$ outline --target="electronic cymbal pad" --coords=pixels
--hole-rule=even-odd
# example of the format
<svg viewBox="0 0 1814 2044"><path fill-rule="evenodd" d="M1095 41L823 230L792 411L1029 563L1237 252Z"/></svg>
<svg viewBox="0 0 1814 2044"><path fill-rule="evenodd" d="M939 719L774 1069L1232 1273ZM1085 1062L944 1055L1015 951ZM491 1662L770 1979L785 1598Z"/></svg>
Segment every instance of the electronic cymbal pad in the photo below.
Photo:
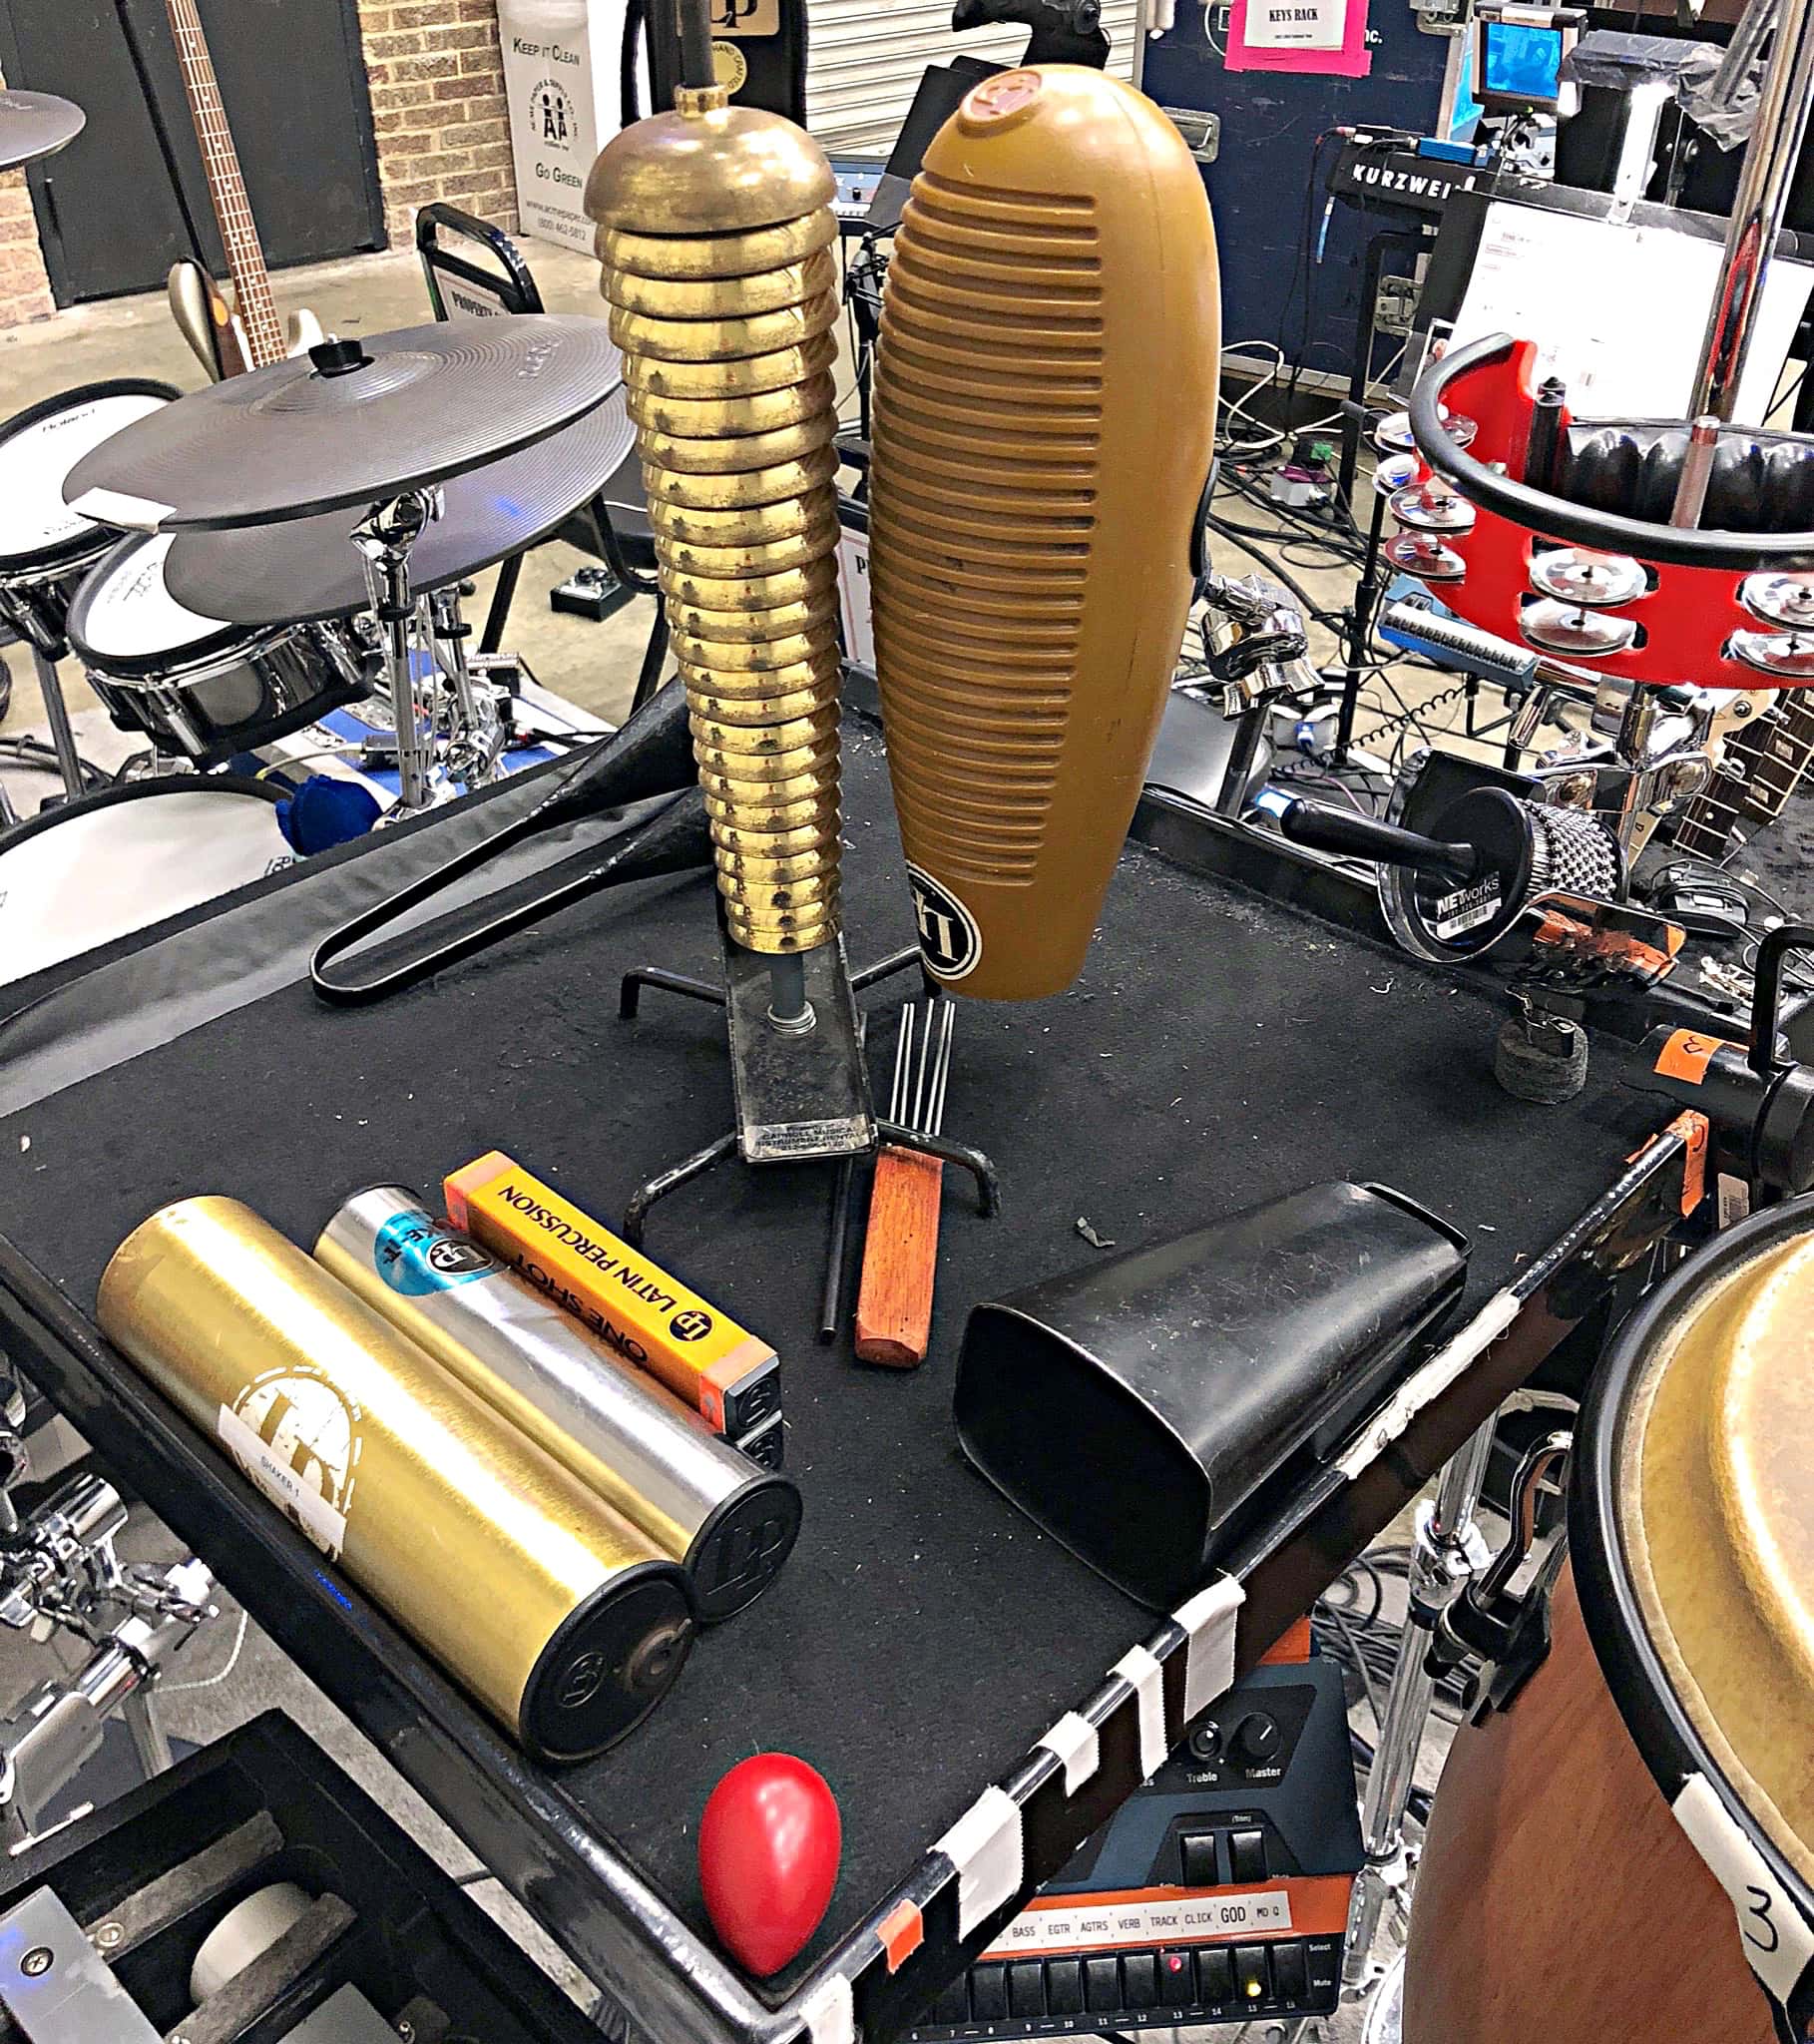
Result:
<svg viewBox="0 0 1814 2044"><path fill-rule="evenodd" d="M300 518L348 506L370 507L482 466L545 438L601 404L620 379L619 359L604 322L586 316L526 314L502 319L434 323L382 334L321 342L306 353L194 392L115 436L78 463L64 484L65 500L86 516L140 530L223 529Z"/></svg>
<svg viewBox="0 0 1814 2044"><path fill-rule="evenodd" d="M631 452L635 435L621 387L581 419L527 448L447 481L440 516L426 524L410 552L410 579L416 592L432 592L535 544L596 495ZM185 531L173 538L165 566L165 584L180 603L207 615L243 625L287 624L353 615L370 604L363 558L349 539L358 514L344 507L306 519L227 531Z"/></svg>
<svg viewBox="0 0 1814 2044"><path fill-rule="evenodd" d="M0 172L55 154L76 138L87 124L83 110L68 99L40 92L0 89Z"/></svg>

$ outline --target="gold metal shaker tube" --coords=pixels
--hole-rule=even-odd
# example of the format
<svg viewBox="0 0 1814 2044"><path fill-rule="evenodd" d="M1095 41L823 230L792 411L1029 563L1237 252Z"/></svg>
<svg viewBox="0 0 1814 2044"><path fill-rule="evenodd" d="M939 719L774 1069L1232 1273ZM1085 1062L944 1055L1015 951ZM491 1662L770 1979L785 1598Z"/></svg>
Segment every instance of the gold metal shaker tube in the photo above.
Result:
<svg viewBox="0 0 1814 2044"><path fill-rule="evenodd" d="M117 1250L101 1279L98 1320L111 1341L310 1539L541 1760L558 1764L593 1756L633 1729L668 1689L684 1658L693 1630L684 1575L652 1541L249 1209L228 1198L185 1199L150 1217Z"/></svg>
<svg viewBox="0 0 1814 2044"><path fill-rule="evenodd" d="M728 929L738 944L770 955L811 948L836 936L838 883L835 424L836 225L828 207L835 185L822 153L797 127L708 90L679 94L675 111L627 128L602 152L587 186L613 334L622 350L668 616L688 701Z"/></svg>

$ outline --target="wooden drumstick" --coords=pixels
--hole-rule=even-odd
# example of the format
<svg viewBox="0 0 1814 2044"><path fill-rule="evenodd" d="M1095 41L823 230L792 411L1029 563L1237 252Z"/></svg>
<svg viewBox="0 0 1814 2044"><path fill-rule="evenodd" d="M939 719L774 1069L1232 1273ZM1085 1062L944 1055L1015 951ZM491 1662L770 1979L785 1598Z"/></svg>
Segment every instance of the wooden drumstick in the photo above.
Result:
<svg viewBox="0 0 1814 2044"><path fill-rule="evenodd" d="M917 1367L925 1358L929 1344L938 1245L943 1167L937 1157L896 1145L884 1145L878 1153L873 1178L855 1322L857 1356L896 1369ZM935 1136L941 1128L951 1060L955 1007L941 999L925 1003L917 1075L913 1057L914 1005L904 1007L891 1095L890 1116L899 1125Z"/></svg>

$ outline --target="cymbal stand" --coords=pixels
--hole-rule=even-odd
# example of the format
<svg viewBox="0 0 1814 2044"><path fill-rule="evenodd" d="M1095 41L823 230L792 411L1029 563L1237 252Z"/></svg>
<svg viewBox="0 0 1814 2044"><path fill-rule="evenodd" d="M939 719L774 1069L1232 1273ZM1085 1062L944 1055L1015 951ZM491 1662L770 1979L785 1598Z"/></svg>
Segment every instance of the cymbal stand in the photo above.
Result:
<svg viewBox="0 0 1814 2044"><path fill-rule="evenodd" d="M419 696L415 656L418 642L425 643L432 666L432 641L421 627L423 606L412 592L408 564L410 549L432 518L440 515L442 497L439 488L409 491L374 508L351 535L363 558L370 607L379 624L393 718L399 777L398 799L381 821L397 821L426 810L453 796L453 783L435 758L432 692L425 720Z"/></svg>
<svg viewBox="0 0 1814 2044"><path fill-rule="evenodd" d="M1367 1860L1354 1885L1348 1923L1342 1991L1352 1999L1366 1994L1386 1970L1372 1958L1382 1918L1391 1905L1402 1937L1408 1916L1414 1865L1405 1838L1405 1822L1436 1684L1429 1653L1442 1617L1489 1567L1491 1556L1476 1518L1489 1463L1496 1421L1490 1418L1443 1468L1435 1499L1418 1507L1407 1581L1409 1603L1403 1635L1384 1707L1362 1806L1362 1831Z"/></svg>

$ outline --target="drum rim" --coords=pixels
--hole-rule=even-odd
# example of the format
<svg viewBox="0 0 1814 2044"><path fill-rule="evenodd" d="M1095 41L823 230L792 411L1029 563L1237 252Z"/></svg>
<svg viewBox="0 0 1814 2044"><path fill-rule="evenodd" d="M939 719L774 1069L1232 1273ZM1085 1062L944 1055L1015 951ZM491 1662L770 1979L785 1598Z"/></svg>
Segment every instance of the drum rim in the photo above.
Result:
<svg viewBox="0 0 1814 2044"><path fill-rule="evenodd" d="M24 818L0 832L0 855L51 829L67 819L93 813L137 799L185 793L222 791L258 797L276 806L293 791L276 783L249 775L197 772L193 774L169 774L101 789Z"/></svg>
<svg viewBox="0 0 1814 2044"><path fill-rule="evenodd" d="M0 455L12 438L58 412L106 397L148 395L174 402L183 394L177 386L156 378L126 377L101 380L78 386L46 398L0 422ZM0 579L15 580L34 570L79 565L86 549L91 549L97 536L110 544L119 529L90 520L88 529L68 540L15 555L0 556Z"/></svg>
<svg viewBox="0 0 1814 2044"><path fill-rule="evenodd" d="M1654 1346L1666 1338L1683 1309L1766 1249L1814 1230L1813 1193L1762 1210L1718 1235L1647 1295L1614 1336L1587 1387L1576 1433L1569 1507L1569 1547L1587 1636L1605 1683L1633 1744L1667 1803L1673 1804L1685 1783L1697 1774L1705 1778L1721 1803L1805 1917L1814 1924L1814 1888L1749 1812L1682 1708L1643 1619L1621 1541L1616 1508L1620 1434L1631 1405L1638 1371Z"/></svg>
<svg viewBox="0 0 1814 2044"><path fill-rule="evenodd" d="M116 540L83 581L69 605L65 634L73 653L85 669L124 686L153 680L180 689L206 679L206 670L219 665L226 654L249 660L269 651L275 644L307 627L298 623L258 627L204 620L219 625L219 630L180 649L169 648L146 654L101 653L92 646L85 629L87 617L104 578L118 562L168 536L137 532ZM186 608L173 596L169 599L180 608Z"/></svg>

